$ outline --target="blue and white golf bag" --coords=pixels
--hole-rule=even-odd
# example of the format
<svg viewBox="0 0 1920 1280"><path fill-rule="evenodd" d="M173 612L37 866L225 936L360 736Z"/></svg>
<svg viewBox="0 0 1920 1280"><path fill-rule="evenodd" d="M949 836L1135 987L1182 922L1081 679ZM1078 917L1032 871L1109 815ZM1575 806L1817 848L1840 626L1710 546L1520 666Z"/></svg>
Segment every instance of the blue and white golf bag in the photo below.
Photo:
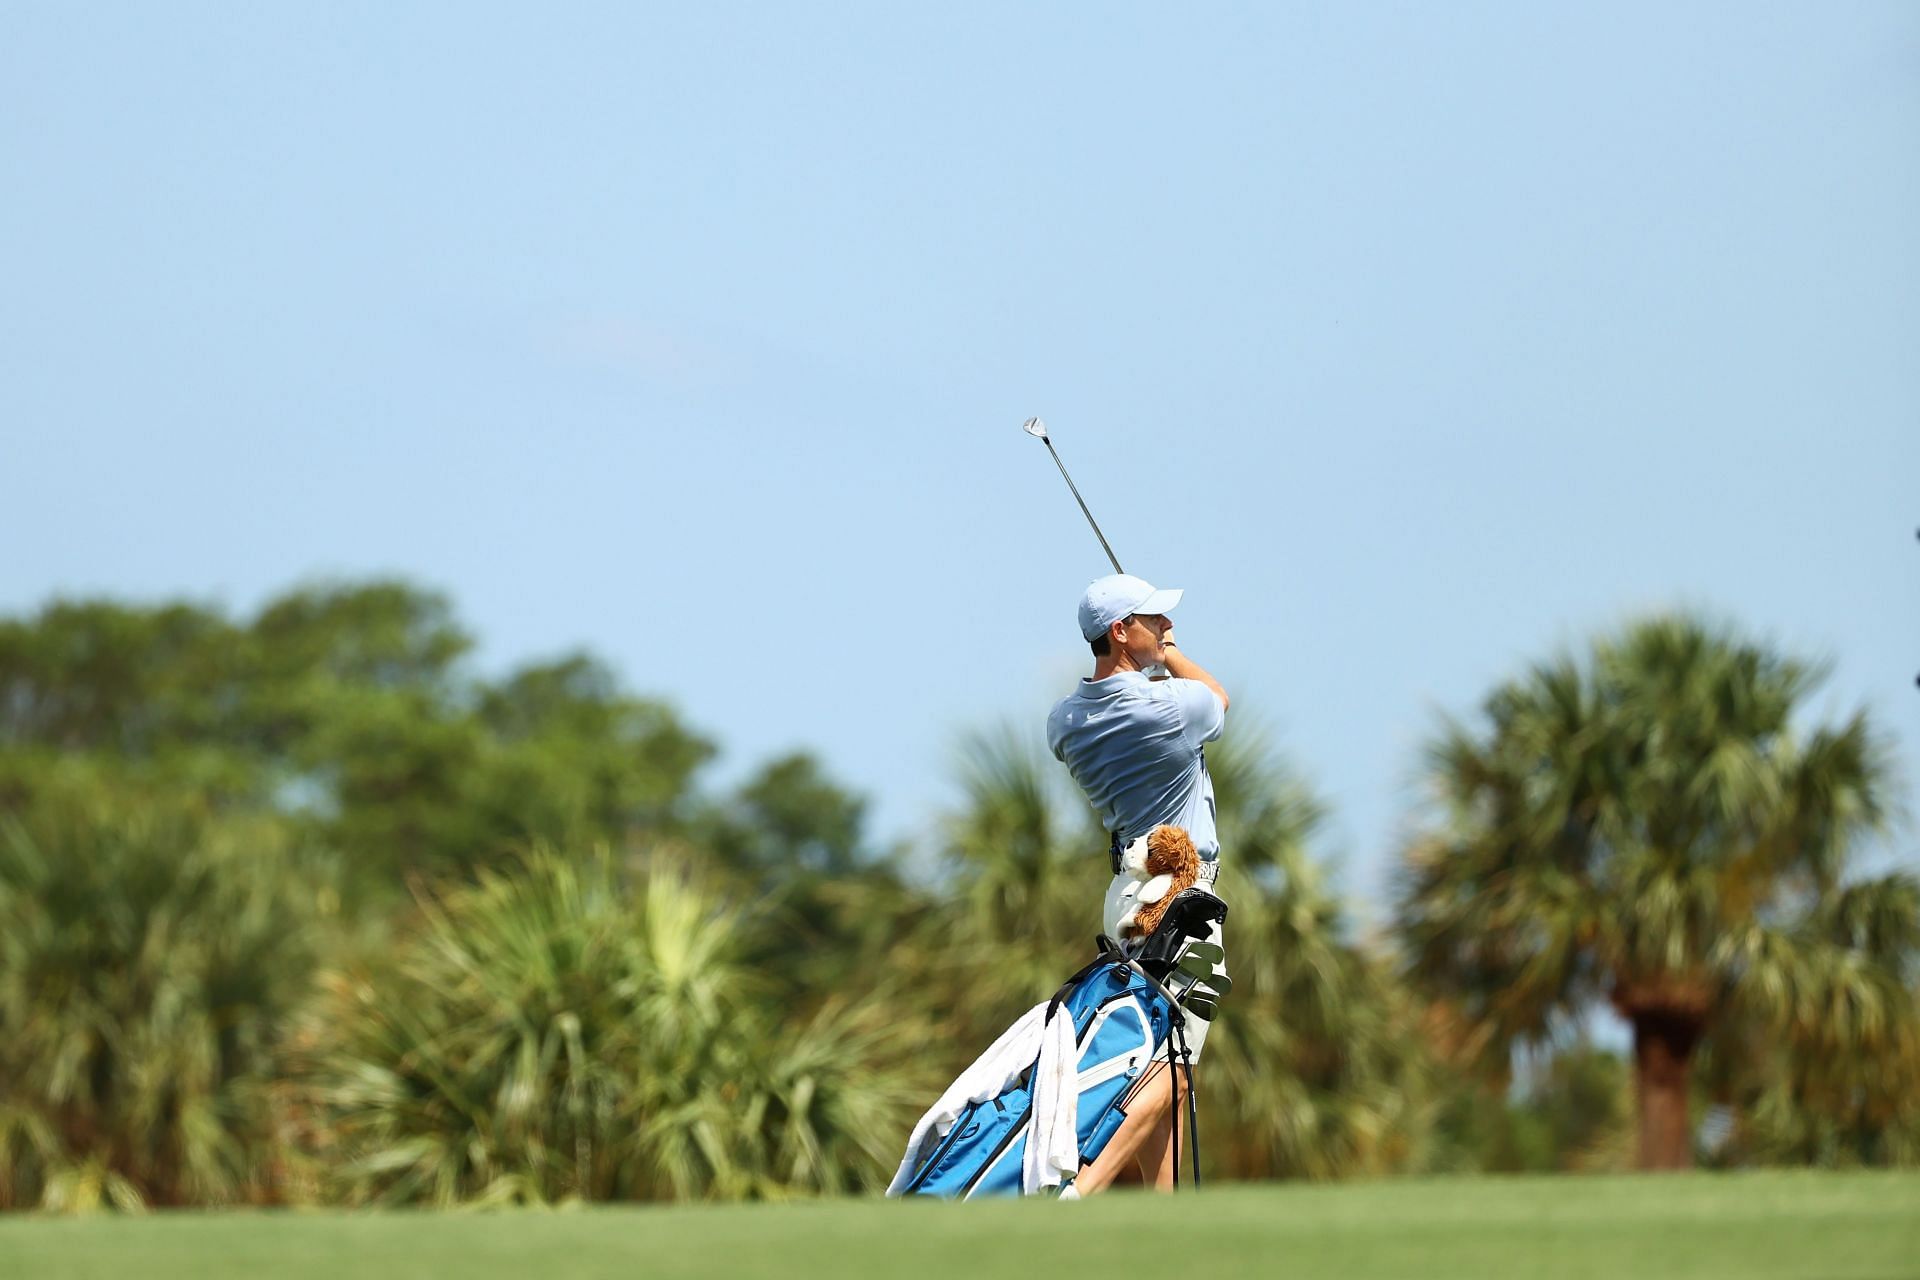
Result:
<svg viewBox="0 0 1920 1280"><path fill-rule="evenodd" d="M1068 1195L1079 1169L1097 1159L1127 1117L1122 1103L1156 1058L1187 1071L1187 1128L1195 1184L1198 1180L1197 1120L1183 1001L1224 995L1197 982L1203 973L1211 974L1218 949L1205 941L1209 928L1225 916L1226 903L1200 889L1178 894L1155 934L1131 955L1105 936L1098 939L1099 955L1064 984L1052 999L1031 1009L953 1084L916 1127L888 1194L960 1198L1057 1192ZM1174 1173L1178 1180L1181 1108L1174 1106Z"/></svg>

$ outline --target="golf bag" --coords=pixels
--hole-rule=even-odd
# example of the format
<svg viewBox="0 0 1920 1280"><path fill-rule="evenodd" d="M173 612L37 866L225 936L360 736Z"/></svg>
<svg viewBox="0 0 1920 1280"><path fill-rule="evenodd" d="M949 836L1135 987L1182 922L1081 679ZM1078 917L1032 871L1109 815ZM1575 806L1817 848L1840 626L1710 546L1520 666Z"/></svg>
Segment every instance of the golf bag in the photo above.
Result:
<svg viewBox="0 0 1920 1280"><path fill-rule="evenodd" d="M1104 935L1097 939L1098 955L1043 1004L1035 1006L958 1080L918 1125L888 1194L958 1199L1069 1190L1080 1169L1097 1158L1127 1118L1122 1102L1157 1057L1186 1072L1187 1131L1195 1185L1199 1176L1197 1121L1183 1001L1218 997L1196 979L1211 972L1219 948L1205 941L1211 926L1225 917L1226 903L1203 890L1188 890L1175 897L1158 929L1131 955ZM1178 1183L1181 1125L1176 1090L1173 1123L1175 1179Z"/></svg>

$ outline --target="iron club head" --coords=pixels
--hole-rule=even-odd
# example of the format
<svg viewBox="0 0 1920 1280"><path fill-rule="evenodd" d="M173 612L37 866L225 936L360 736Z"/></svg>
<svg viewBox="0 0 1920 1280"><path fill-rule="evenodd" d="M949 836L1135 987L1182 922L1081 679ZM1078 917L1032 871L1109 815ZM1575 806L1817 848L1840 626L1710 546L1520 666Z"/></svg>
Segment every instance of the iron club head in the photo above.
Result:
<svg viewBox="0 0 1920 1280"><path fill-rule="evenodd" d="M1039 417L1026 419L1022 425L1025 433L1040 439L1046 444L1055 463L1076 501L1100 542L1116 574L1125 573L1067 471L1048 435L1046 426Z"/></svg>

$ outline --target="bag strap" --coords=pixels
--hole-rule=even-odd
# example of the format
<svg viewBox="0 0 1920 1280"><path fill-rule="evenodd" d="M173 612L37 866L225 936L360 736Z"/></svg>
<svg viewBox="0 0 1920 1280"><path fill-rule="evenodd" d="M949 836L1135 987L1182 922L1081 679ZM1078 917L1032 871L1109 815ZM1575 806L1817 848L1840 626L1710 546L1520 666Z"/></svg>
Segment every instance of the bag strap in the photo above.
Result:
<svg viewBox="0 0 1920 1280"><path fill-rule="evenodd" d="M1103 934L1096 936L1096 943L1099 953L1093 960L1069 977L1051 999L1042 1026L1050 1021L1060 1006L1079 984L1101 968L1118 960L1124 960L1124 955L1114 941Z"/></svg>

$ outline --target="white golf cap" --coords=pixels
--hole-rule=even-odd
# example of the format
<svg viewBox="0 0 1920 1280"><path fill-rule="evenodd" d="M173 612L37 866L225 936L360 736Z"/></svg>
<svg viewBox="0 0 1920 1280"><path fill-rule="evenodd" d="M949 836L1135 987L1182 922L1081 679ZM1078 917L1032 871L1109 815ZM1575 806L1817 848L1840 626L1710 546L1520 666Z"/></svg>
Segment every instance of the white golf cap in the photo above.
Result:
<svg viewBox="0 0 1920 1280"><path fill-rule="evenodd" d="M1078 607L1078 621L1083 637L1090 642L1102 635L1112 623L1134 614L1167 614L1178 604L1183 594L1181 589L1158 589L1142 579L1127 574L1115 574L1096 579L1083 593Z"/></svg>

